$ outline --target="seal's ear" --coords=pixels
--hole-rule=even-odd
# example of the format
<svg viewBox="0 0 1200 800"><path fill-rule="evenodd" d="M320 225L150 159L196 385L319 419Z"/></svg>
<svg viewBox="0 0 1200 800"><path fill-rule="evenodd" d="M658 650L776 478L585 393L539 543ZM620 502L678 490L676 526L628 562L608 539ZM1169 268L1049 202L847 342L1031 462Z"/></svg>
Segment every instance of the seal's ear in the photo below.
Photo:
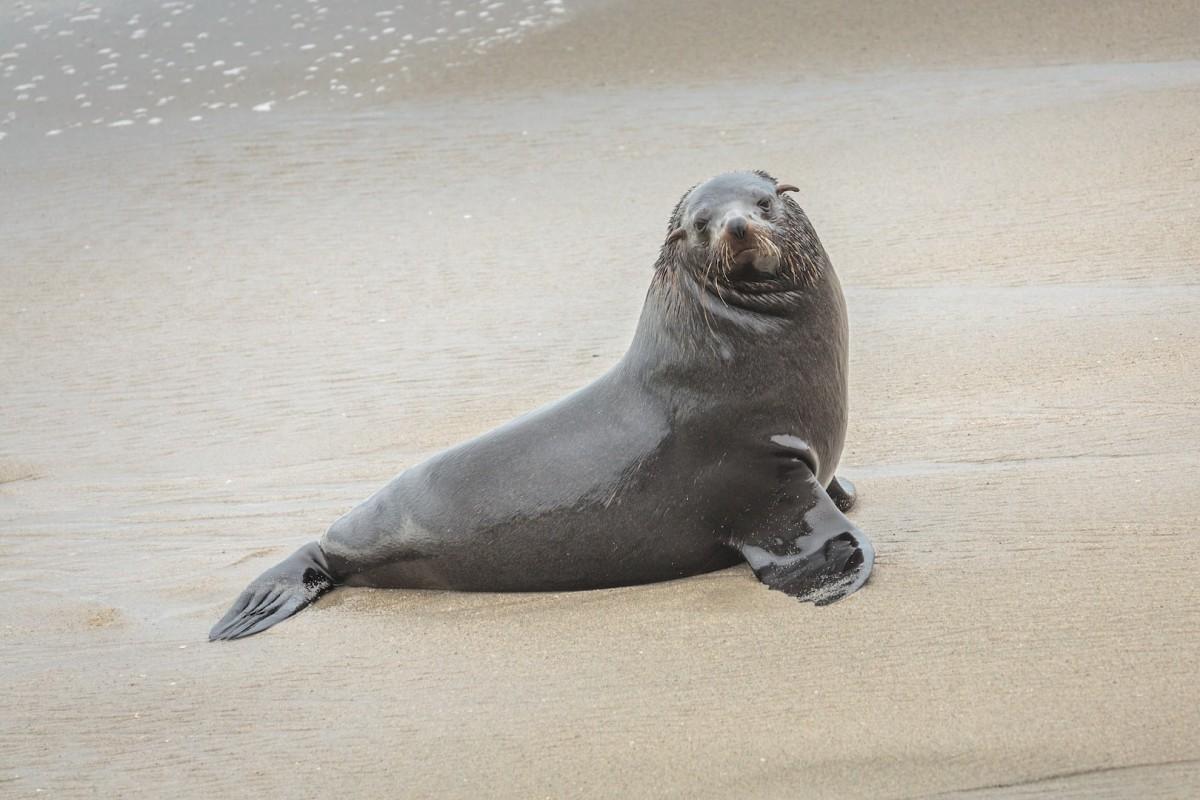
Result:
<svg viewBox="0 0 1200 800"><path fill-rule="evenodd" d="M673 230L668 236L666 240L666 244L670 244L676 241L683 239L686 235L686 231L682 226Z"/></svg>
<svg viewBox="0 0 1200 800"><path fill-rule="evenodd" d="M792 185L786 184L778 184L776 187L776 194L780 195L786 192L794 192L799 191L798 187Z"/></svg>

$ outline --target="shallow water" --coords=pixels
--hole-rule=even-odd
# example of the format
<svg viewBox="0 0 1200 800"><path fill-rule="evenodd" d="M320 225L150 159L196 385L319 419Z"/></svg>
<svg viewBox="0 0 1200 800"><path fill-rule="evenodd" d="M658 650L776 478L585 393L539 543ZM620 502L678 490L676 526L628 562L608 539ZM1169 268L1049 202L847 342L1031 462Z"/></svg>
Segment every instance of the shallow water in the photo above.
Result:
<svg viewBox="0 0 1200 800"><path fill-rule="evenodd" d="M404 87L435 76L504 42L511 43L555 23L568 10L565 0L485 0L470 2L443 0L371 1L340 4L317 0L278 2L215 0L208 2L22 2L7 10L0 26L0 138L60 137L63 150L74 146L94 128L164 127L163 138L193 134L198 123L233 120L301 105L309 112L348 113L394 98Z"/></svg>

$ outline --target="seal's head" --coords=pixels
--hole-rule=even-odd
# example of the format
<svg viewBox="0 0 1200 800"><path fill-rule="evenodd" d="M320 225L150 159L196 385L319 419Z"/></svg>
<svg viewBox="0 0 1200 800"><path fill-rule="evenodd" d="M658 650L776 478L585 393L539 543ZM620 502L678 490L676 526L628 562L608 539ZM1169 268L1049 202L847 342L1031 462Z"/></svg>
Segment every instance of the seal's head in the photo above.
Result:
<svg viewBox="0 0 1200 800"><path fill-rule="evenodd" d="M719 292L724 290L761 292L793 290L811 282L827 261L823 249L802 209L785 193L797 191L796 187L779 183L765 171L724 173L694 187L683 196L673 212L658 267L666 271L683 268L708 289Z"/></svg>

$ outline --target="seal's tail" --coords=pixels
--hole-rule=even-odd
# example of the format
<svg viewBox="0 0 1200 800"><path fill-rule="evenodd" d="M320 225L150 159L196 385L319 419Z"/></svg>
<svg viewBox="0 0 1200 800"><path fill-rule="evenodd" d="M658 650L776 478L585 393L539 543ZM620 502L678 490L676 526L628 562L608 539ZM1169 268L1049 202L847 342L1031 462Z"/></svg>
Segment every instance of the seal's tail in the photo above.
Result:
<svg viewBox="0 0 1200 800"><path fill-rule="evenodd" d="M263 573L244 590L227 613L214 625L209 634L210 641L238 639L264 631L306 607L335 585L324 555L318 543L312 542L301 548L279 564Z"/></svg>

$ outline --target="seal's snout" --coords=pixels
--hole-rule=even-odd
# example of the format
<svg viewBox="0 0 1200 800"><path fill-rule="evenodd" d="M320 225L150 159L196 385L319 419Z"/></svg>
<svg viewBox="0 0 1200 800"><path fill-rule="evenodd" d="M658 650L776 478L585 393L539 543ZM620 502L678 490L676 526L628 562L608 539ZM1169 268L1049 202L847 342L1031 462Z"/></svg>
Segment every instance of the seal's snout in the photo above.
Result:
<svg viewBox="0 0 1200 800"><path fill-rule="evenodd" d="M736 216L727 221L726 225L726 229L731 238L738 241L742 241L746 238L748 230L748 224L745 218L741 216Z"/></svg>
<svg viewBox="0 0 1200 800"><path fill-rule="evenodd" d="M773 237L773 229L770 223L759 218L756 214L733 211L722 222L720 236L716 243L715 256L723 265L722 274L733 280L762 280L778 274L781 253Z"/></svg>
<svg viewBox="0 0 1200 800"><path fill-rule="evenodd" d="M738 214L734 214L725 220L723 227L723 237L728 248L732 255L737 255L756 248L761 231L744 216Z"/></svg>
<svg viewBox="0 0 1200 800"><path fill-rule="evenodd" d="M759 240L761 231L749 222L746 217L739 214L733 214L724 223L724 237L728 255L734 265L741 266L751 265L758 259L760 244Z"/></svg>

